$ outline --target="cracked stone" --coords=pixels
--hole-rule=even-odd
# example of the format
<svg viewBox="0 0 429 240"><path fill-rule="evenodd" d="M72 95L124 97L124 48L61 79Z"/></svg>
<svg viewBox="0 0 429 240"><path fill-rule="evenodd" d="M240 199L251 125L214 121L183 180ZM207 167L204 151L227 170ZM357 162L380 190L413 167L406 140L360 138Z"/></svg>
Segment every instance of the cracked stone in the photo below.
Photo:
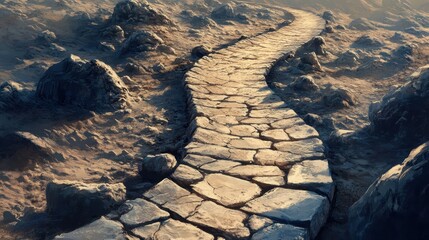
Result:
<svg viewBox="0 0 429 240"><path fill-rule="evenodd" d="M242 204L260 195L261 191L258 185L241 179L221 174L211 174L206 176L204 180L199 183L193 185L193 189L200 194L205 196L225 206L237 206Z"/></svg>
<svg viewBox="0 0 429 240"><path fill-rule="evenodd" d="M152 203L142 199L136 199L134 200L130 200L123 204L130 206L129 207L130 211L124 214L120 217L120 221L125 225L129 227L135 227L147 223L168 218L170 216L168 212L162 210Z"/></svg>
<svg viewBox="0 0 429 240"><path fill-rule="evenodd" d="M238 162L223 160L217 160L217 161L203 165L200 169L205 171L212 172L223 172L228 170L236 166L240 165L242 165Z"/></svg>
<svg viewBox="0 0 429 240"><path fill-rule="evenodd" d="M290 169L287 180L288 184L302 187L309 190L317 191L321 192L325 194L332 200L334 193L334 185L329 168L329 163L325 160L310 160L309 161L305 161L296 164Z"/></svg>
<svg viewBox="0 0 429 240"><path fill-rule="evenodd" d="M183 162L184 162L195 167L201 167L201 166L209 163L217 161L216 160L216 159L209 157L205 156L195 155L188 154L183 160Z"/></svg>
<svg viewBox="0 0 429 240"><path fill-rule="evenodd" d="M305 123L301 118L295 117L296 118L284 119L280 120L275 122L271 124L272 127L276 129L283 129L283 130L296 126L301 125L305 125Z"/></svg>
<svg viewBox="0 0 429 240"><path fill-rule="evenodd" d="M276 186L283 186L287 183L286 182L284 178L284 177L277 176L279 177L274 176L275 177L257 177L253 178L254 181L261 184L265 185Z"/></svg>
<svg viewBox="0 0 429 240"><path fill-rule="evenodd" d="M279 188L275 188L262 196L249 202L244 207L240 208L244 211L256 214L280 221L287 222L295 222L304 224L309 228L310 232L311 238L315 237L327 220L329 209L329 202L327 198L309 191L292 189Z"/></svg>
<svg viewBox="0 0 429 240"><path fill-rule="evenodd" d="M154 235L154 239L167 239L200 240L210 240L215 238L211 235L190 224L188 224L172 219L170 219L164 222L163 222L160 228Z"/></svg>
<svg viewBox="0 0 429 240"><path fill-rule="evenodd" d="M155 223L151 224L140 227L135 228L131 230L133 234L142 239L153 239L154 234L158 231L161 225L160 221Z"/></svg>
<svg viewBox="0 0 429 240"><path fill-rule="evenodd" d="M224 234L233 238L246 238L250 236L250 232L248 228L245 227L244 222L248 216L241 211L229 209L219 205L215 204L214 202L206 201L200 206L192 216L187 219L189 221L195 224L202 226L211 228L223 232Z"/></svg>
<svg viewBox="0 0 429 240"><path fill-rule="evenodd" d="M176 199L173 198L168 202L163 205L163 207L179 215L184 218L188 217L195 211L198 206L202 203L203 199L194 194L193 194L186 196Z"/></svg>
<svg viewBox="0 0 429 240"><path fill-rule="evenodd" d="M215 131L206 130L202 128L197 128L193 137L193 141L209 144L221 146L225 146L232 140L238 138L228 135L219 133Z"/></svg>
<svg viewBox="0 0 429 240"><path fill-rule="evenodd" d="M181 164L175 171L172 175L171 178L177 182L187 185L189 185L195 183L203 179L203 175L197 170L193 168L183 164Z"/></svg>
<svg viewBox="0 0 429 240"><path fill-rule="evenodd" d="M281 224L277 223L272 225L271 225L257 232L252 236L251 240L283 240L287 239L306 240L310 240L310 237L307 230L303 228L298 227L291 225Z"/></svg>
<svg viewBox="0 0 429 240"><path fill-rule="evenodd" d="M278 176L282 176L286 175L284 173L279 167L275 166L269 166L249 165L241 165L243 166L238 166L231 169L231 170L227 171L227 173L235 176L248 177L267 177Z"/></svg>
<svg viewBox="0 0 429 240"><path fill-rule="evenodd" d="M264 149L265 150L260 150L255 156L255 163L259 164L260 165L273 165L281 167L284 167L292 163L297 162L301 160L301 156L287 152L283 152L279 151Z"/></svg>
<svg viewBox="0 0 429 240"><path fill-rule="evenodd" d="M311 138L319 137L319 135L317 131L314 128L307 125L304 125L300 126L294 126L285 130L290 137L295 140L301 140Z"/></svg>
<svg viewBox="0 0 429 240"><path fill-rule="evenodd" d="M159 183L145 193L144 196L145 197L156 203L160 205L163 205L173 199L179 199L185 196L187 196L191 194L190 192L182 188L175 183L169 179L165 179Z"/></svg>
<svg viewBox="0 0 429 240"><path fill-rule="evenodd" d="M240 139L234 139L227 145L230 147L241 149L267 149L271 147L272 143L273 142L268 141L264 141L256 138L244 138Z"/></svg>
<svg viewBox="0 0 429 240"><path fill-rule="evenodd" d="M270 118L283 119L292 118L297 116L296 112L290 109L286 108L273 108L275 109L270 109L252 110L250 113L250 117L259 118L266 118L266 117Z"/></svg>
<svg viewBox="0 0 429 240"><path fill-rule="evenodd" d="M257 231L263 228L273 224L273 222L271 219L264 217L262 217L257 215L252 215L249 219L248 221L248 225L253 232Z"/></svg>
<svg viewBox="0 0 429 240"><path fill-rule="evenodd" d="M232 136L233 135L243 137L259 137L259 135L258 131L254 127L247 125L236 125L238 126L233 126L230 128Z"/></svg>
<svg viewBox="0 0 429 240"><path fill-rule="evenodd" d="M274 148L280 151L287 152L288 152L299 155L308 154L313 154L317 152L322 153L324 152L324 148L323 143L320 139L315 138L311 138L311 139L302 140L298 141L284 142L275 143Z"/></svg>
<svg viewBox="0 0 429 240"><path fill-rule="evenodd" d="M275 129L273 130L268 130L261 133L261 137L264 139L271 141L289 141L290 139L288 135L284 130L280 129Z"/></svg>

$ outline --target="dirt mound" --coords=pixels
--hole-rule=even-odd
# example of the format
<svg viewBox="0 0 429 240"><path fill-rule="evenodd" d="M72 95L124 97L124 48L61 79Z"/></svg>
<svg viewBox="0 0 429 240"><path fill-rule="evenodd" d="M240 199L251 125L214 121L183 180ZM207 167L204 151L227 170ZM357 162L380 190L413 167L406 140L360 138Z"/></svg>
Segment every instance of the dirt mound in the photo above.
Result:
<svg viewBox="0 0 429 240"><path fill-rule="evenodd" d="M87 61L73 55L54 65L48 69L38 83L36 95L42 99L52 100L60 104L68 104L80 106L87 109L94 110L114 109L125 108L128 97L128 91L121 79L110 66L98 60Z"/></svg>
<svg viewBox="0 0 429 240"><path fill-rule="evenodd" d="M125 0L120 2L115 6L114 11L111 18L112 23L116 24L121 23L135 23L158 24L160 25L165 24L171 24L172 22L170 19L158 10L153 8L147 1L143 0Z"/></svg>

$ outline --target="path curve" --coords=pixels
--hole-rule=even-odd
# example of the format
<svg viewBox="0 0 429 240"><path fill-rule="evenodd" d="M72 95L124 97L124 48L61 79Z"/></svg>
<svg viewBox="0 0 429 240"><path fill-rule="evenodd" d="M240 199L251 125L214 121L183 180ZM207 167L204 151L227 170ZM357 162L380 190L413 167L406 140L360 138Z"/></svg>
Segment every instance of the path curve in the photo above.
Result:
<svg viewBox="0 0 429 240"><path fill-rule="evenodd" d="M118 240L125 236L122 230L123 225L128 233L144 239L151 237L158 239L296 239L313 239L327 220L334 189L327 161L324 157L324 148L316 130L306 124L293 110L286 108L283 102L267 85L265 77L274 65L285 53L293 51L322 31L325 21L315 15L304 11L288 9L295 17L295 21L290 25L277 30L248 39L203 58L186 74L185 81L190 109L191 122L188 132L190 142L185 148L183 161L170 178L165 179L146 192L141 199L127 201L118 215L104 218L71 233L60 235L58 239L70 237L80 232L98 238L102 237L107 225Z"/></svg>

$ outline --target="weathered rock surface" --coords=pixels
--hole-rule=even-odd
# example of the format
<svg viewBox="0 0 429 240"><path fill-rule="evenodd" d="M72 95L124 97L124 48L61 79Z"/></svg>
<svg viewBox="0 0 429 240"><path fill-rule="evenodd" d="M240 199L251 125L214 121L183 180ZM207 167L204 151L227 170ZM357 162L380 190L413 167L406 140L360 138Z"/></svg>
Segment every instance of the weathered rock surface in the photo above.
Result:
<svg viewBox="0 0 429 240"><path fill-rule="evenodd" d="M129 53L137 53L155 50L159 45L164 43L164 41L156 34L152 32L144 30L140 30L140 31L133 32L125 41L122 45L119 51L119 54L122 55Z"/></svg>
<svg viewBox="0 0 429 240"><path fill-rule="evenodd" d="M424 239L429 237L429 231L426 226L429 224L429 209L427 204L429 200L429 193L426 191L429 185L429 143L425 143L412 151L408 157L403 163L392 168L373 183L364 195L353 205L349 211L349 229L351 234L349 239Z"/></svg>
<svg viewBox="0 0 429 240"><path fill-rule="evenodd" d="M421 144L429 135L429 133L422 129L429 129L429 118L427 107L429 103L429 65L421 68L415 73L411 77L409 82L384 96L381 101L371 105L369 111L369 117L371 122L371 126L375 133L385 135L391 138L396 138L410 144L414 143Z"/></svg>
<svg viewBox="0 0 429 240"><path fill-rule="evenodd" d="M124 233L125 231L123 228L122 224L115 221L109 220L103 217L100 218L100 219L94 222L76 230L68 233L62 234L54 238L57 240L84 240L103 239L126 240L131 239Z"/></svg>
<svg viewBox="0 0 429 240"><path fill-rule="evenodd" d="M155 221L167 219L170 215L169 213L159 208L154 204L148 201L141 199L137 199L135 200L130 200L124 203L124 205L120 208L124 214L119 219L125 226L130 227L135 227L139 226Z"/></svg>
<svg viewBox="0 0 429 240"><path fill-rule="evenodd" d="M291 225L280 224L276 223L276 224L271 225L257 232L253 235L251 239L254 240L278 240L295 239L306 240L310 239L307 229L301 228Z"/></svg>
<svg viewBox="0 0 429 240"><path fill-rule="evenodd" d="M212 11L211 16L213 19L224 20L232 19L236 17L234 8L231 4L227 3L229 4L225 4L217 8Z"/></svg>
<svg viewBox="0 0 429 240"><path fill-rule="evenodd" d="M349 26L350 29L359 30L363 31L372 30L376 29L376 26L369 20L365 18L359 18L352 21Z"/></svg>
<svg viewBox="0 0 429 240"><path fill-rule="evenodd" d="M19 91L19 87L17 84L9 82L4 82L0 84L0 110L12 110L22 104L23 100L20 95Z"/></svg>
<svg viewBox="0 0 429 240"><path fill-rule="evenodd" d="M122 183L116 184L87 184L79 182L61 181L56 180L48 184L46 190L47 208L47 212L53 215L75 224L84 223L96 217L106 214L115 207L125 200L126 191L125 187Z"/></svg>
<svg viewBox="0 0 429 240"><path fill-rule="evenodd" d="M66 105L69 104L80 106L91 110L102 109L116 109L125 107L128 100L128 91L121 79L111 67L98 60L85 60L73 55L56 64L48 69L38 83L36 92L37 96L43 99L55 101L57 103Z"/></svg>
<svg viewBox="0 0 429 240"><path fill-rule="evenodd" d="M123 0L116 5L113 13L111 19L112 23L118 24L119 23L133 23L156 24L171 24L172 22L168 17L163 14L158 10L154 9L146 0Z"/></svg>
<svg viewBox="0 0 429 240"><path fill-rule="evenodd" d="M162 178L173 172L173 171L177 164L177 161L174 155L168 154L160 154L156 155L149 155L145 157L140 161L139 166L139 173L145 178Z"/></svg>

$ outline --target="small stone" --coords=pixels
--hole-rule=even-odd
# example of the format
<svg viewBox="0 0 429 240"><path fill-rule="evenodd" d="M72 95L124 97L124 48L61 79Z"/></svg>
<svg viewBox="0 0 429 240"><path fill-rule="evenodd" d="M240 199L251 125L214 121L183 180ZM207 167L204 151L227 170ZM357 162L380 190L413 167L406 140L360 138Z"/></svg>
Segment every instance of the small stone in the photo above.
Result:
<svg viewBox="0 0 429 240"><path fill-rule="evenodd" d="M145 178L161 178L166 176L171 173L177 164L177 161L175 157L171 154L159 154L157 155L149 155L142 159L139 164L139 173Z"/></svg>
<svg viewBox="0 0 429 240"><path fill-rule="evenodd" d="M162 210L152 203L142 199L138 199L134 200L130 200L123 204L128 206L129 212L127 212L120 217L120 221L125 225L129 227L135 227L150 222L166 219L170 216L168 212Z"/></svg>
<svg viewBox="0 0 429 240"><path fill-rule="evenodd" d="M183 184L188 185L195 183L203 179L203 175L197 170L191 167L181 164L175 171L172 175L172 179L178 182Z"/></svg>
<svg viewBox="0 0 429 240"><path fill-rule="evenodd" d="M208 55L211 53L212 53L212 49L210 47L202 45L196 47L194 47L191 52L191 54L193 57L198 59Z"/></svg>
<svg viewBox="0 0 429 240"><path fill-rule="evenodd" d="M295 90L302 91L315 91L319 89L318 85L315 83L314 79L310 76L300 76L291 83L290 86L292 88Z"/></svg>
<svg viewBox="0 0 429 240"><path fill-rule="evenodd" d="M258 183L265 185L272 186L283 186L287 183L286 182L283 176L275 176L271 177L254 177L253 180Z"/></svg>

